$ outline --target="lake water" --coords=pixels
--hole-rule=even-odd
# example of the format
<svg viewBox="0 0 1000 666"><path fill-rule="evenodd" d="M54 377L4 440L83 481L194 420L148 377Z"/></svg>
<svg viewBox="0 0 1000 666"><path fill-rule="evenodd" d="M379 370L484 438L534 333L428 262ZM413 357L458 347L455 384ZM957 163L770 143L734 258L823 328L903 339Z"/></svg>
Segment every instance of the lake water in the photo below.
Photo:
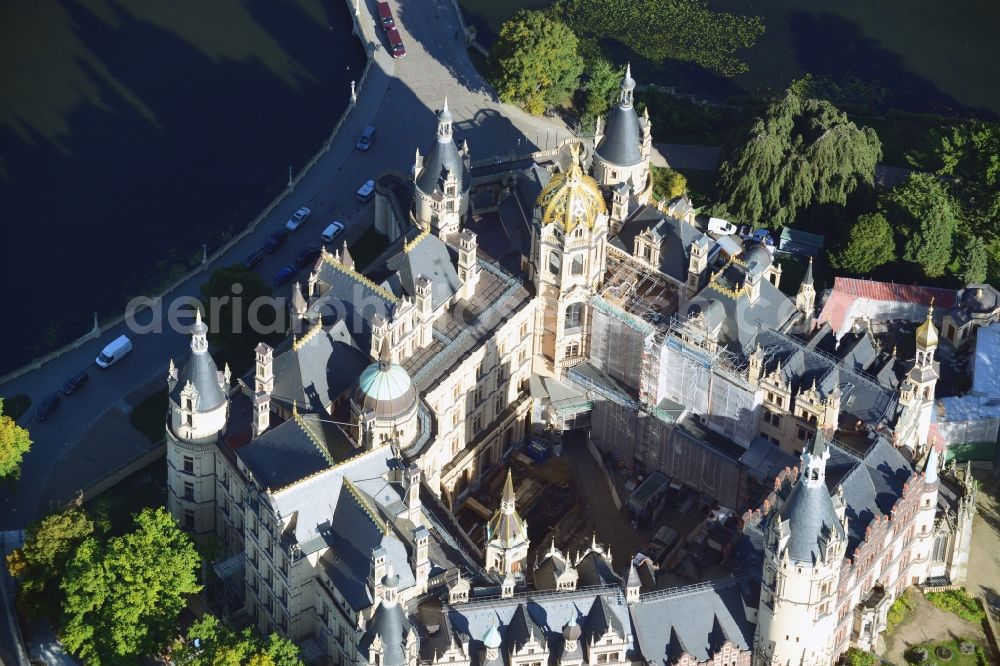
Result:
<svg viewBox="0 0 1000 666"><path fill-rule="evenodd" d="M713 10L763 17L765 33L754 47L738 54L749 65L749 71L732 79L722 78L693 65L671 61L660 63L645 61L638 53L614 52L617 61L631 60L640 82L655 82L704 96L722 98L745 91L762 92L783 90L793 80L808 72L833 79L854 78L878 81L887 91L886 105L912 111L969 114L993 118L1000 113L1000 86L996 86L996 64L1000 58L1000 8L990 0L907 0L903 2L879 2L871 0L707 0ZM480 43L490 46L500 25L519 9L542 9L551 5L551 0L458 0L468 22L477 27Z"/></svg>
<svg viewBox="0 0 1000 666"><path fill-rule="evenodd" d="M153 292L199 260L205 242L210 251L248 224L287 182L289 165L297 172L321 146L348 102L350 80L359 78L365 64L363 48L352 34L352 20L343 0L210 0L8 0L0 4L0 273L5 289L5 330L0 347L0 374L89 331L94 310L107 319L121 313L128 297Z"/></svg>

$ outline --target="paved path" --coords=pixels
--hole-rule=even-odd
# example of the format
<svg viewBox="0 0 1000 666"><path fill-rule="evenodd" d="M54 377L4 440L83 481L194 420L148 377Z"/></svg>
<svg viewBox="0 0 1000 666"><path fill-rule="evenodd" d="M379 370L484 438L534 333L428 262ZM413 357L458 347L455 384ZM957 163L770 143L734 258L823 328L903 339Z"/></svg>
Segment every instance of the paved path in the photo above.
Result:
<svg viewBox="0 0 1000 666"><path fill-rule="evenodd" d="M417 146L425 153L433 143L436 120L432 110L439 108L446 95L454 117L456 140L468 139L474 160L514 150L526 152L569 137L566 125L547 119L535 118L498 102L469 60L459 33L458 19L449 0L390 0L408 55L396 61L387 56L383 37L373 21L375 2L361 3L365 41L381 44L355 106L328 151L297 184L294 191L258 229L208 268L235 264L262 244L267 235L281 226L300 205L312 207L314 216L275 254L268 257L257 270L268 281L278 268L289 263L305 245L315 243L327 221L336 218L346 222L346 238L351 241L364 231L365 205L354 200L353 193L364 180L388 168L409 173ZM36 406L71 374L85 366L90 372L90 384L75 395L64 399L60 408L46 423L29 423L34 445L24 461L21 479L15 491L0 489L0 529L16 529L30 523L39 508L39 482L49 477L71 447L109 408L156 376L164 376L169 357L180 361L187 355L188 336L171 331L134 336L134 351L119 363L103 371L92 362L104 344L127 330L121 326L1 388L4 395L28 394ZM377 128L376 140L369 152L357 152L353 146L359 133L369 123ZM195 297L206 275L200 273L179 287L171 297ZM81 487L92 480L80 476Z"/></svg>

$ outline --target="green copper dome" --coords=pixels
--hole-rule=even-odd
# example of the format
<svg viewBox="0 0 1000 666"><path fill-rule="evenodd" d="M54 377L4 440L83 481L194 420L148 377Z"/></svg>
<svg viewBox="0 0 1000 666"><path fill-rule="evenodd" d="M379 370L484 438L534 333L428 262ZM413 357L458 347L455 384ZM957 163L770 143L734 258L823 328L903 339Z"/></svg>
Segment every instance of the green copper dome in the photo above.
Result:
<svg viewBox="0 0 1000 666"><path fill-rule="evenodd" d="M398 365L381 360L366 368L361 374L355 396L355 402L362 411L372 410L378 419L389 419L396 418L410 411L415 404L417 398L410 377L404 368Z"/></svg>

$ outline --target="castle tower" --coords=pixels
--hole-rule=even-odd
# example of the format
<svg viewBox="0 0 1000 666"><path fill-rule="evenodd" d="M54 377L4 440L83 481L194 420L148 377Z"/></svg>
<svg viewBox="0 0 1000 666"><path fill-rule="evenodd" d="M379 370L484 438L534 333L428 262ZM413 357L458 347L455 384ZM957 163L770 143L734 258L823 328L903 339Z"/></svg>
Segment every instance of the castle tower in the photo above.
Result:
<svg viewBox="0 0 1000 666"><path fill-rule="evenodd" d="M802 454L799 478L782 506L768 518L765 530L765 558L753 660L754 666L795 664L825 666L832 662L834 635L837 621L836 594L838 579L847 544L841 497L832 499L825 483L825 468L829 454L824 435L820 429L808 450Z"/></svg>
<svg viewBox="0 0 1000 666"><path fill-rule="evenodd" d="M418 434L418 398L409 375L403 367L390 361L388 337L382 343L379 360L366 368L362 373L351 399L352 421L359 426L359 442L368 448L393 443L404 449L414 441Z"/></svg>
<svg viewBox="0 0 1000 666"><path fill-rule="evenodd" d="M197 537L206 537L215 531L215 445L227 424L230 375L228 365L221 373L208 351L207 334L209 329L202 321L200 311L196 311L196 322L191 329L191 355L179 372L171 360L168 376L169 411L166 431L168 484L168 509L180 525Z"/></svg>
<svg viewBox="0 0 1000 666"><path fill-rule="evenodd" d="M459 151L452 136L452 117L445 98L443 109L439 112L435 144L424 158L418 151L414 164L415 199L414 206L414 215L418 225L442 237L458 231L467 214L471 184L469 155L466 145Z"/></svg>
<svg viewBox="0 0 1000 666"><path fill-rule="evenodd" d="M531 271L540 303L536 311L535 334L540 343L536 348L546 369L558 375L568 366L585 357L588 351L589 300L598 288L605 270L608 217L604 201L596 182L584 174L579 161L578 144L571 144L571 161L566 171L555 175L541 192L537 200L532 236Z"/></svg>
<svg viewBox="0 0 1000 666"><path fill-rule="evenodd" d="M933 407L936 382L939 377L939 364L933 359L939 340L938 333L933 321L933 303L929 308L925 322L918 327L916 333L916 356L913 366L903 381L900 391L900 403L902 411L897 423L897 438L901 438L898 444L909 446L918 457L926 450Z"/></svg>
<svg viewBox="0 0 1000 666"><path fill-rule="evenodd" d="M367 662L360 654L358 663L366 663L370 666L408 666L416 661L416 655L419 645L415 632L408 620L398 598L399 578L393 572L391 564L387 564L385 575L381 578L377 605L359 645L361 654L368 654Z"/></svg>
<svg viewBox="0 0 1000 666"><path fill-rule="evenodd" d="M652 180L650 176L650 162L652 145L651 126L647 114L640 118L634 109L633 98L636 82L632 78L629 64L623 79L618 103L609 111L606 122L598 124L598 130L595 136L595 152L593 162L593 176L600 186L614 190L619 185L626 184L639 205L648 204L652 190Z"/></svg>
<svg viewBox="0 0 1000 666"><path fill-rule="evenodd" d="M516 512L515 499L511 473L508 469L500 507L486 525L486 569L506 576L515 572L523 572L529 545L526 522Z"/></svg>
<svg viewBox="0 0 1000 666"><path fill-rule="evenodd" d="M931 443L923 471L923 491L921 495L915 526L916 539L912 547L912 554L910 559L914 564L911 569L912 575L917 576L920 583L927 579L935 536L935 521L937 509L937 499L939 487L939 479L938 475L940 462L937 444Z"/></svg>
<svg viewBox="0 0 1000 666"><path fill-rule="evenodd" d="M810 257L808 266L796 297L796 308L804 315L804 327L807 331L811 326L815 308L815 292L813 274L813 259Z"/></svg>

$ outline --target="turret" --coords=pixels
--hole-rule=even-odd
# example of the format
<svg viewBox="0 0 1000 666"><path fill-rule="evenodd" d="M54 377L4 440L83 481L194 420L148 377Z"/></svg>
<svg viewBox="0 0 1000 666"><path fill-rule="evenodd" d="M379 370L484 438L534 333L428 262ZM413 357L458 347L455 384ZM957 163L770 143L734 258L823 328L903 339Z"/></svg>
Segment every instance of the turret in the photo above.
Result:
<svg viewBox="0 0 1000 666"><path fill-rule="evenodd" d="M508 469L500 506L486 525L486 569L504 575L523 571L529 544L527 530L527 525L517 512L511 473Z"/></svg>
<svg viewBox="0 0 1000 666"><path fill-rule="evenodd" d="M635 84L628 64L621 86L618 103L610 109L606 122L598 122L598 130L595 139L595 152L593 162L593 176L600 186L612 190L622 185L628 185L630 195L640 205L648 203L651 196L652 184L649 167L652 147L651 126L647 114L640 118L633 107Z"/></svg>
<svg viewBox="0 0 1000 666"><path fill-rule="evenodd" d="M414 166L415 197L414 214L418 225L442 237L458 231L467 214L471 182L469 157L464 145L461 152L455 144L452 131L452 116L445 98L443 107L438 116L435 144L423 159L417 151Z"/></svg>
<svg viewBox="0 0 1000 666"><path fill-rule="evenodd" d="M815 308L815 292L813 276L813 259L810 257L807 269L802 281L798 292L796 296L796 308L803 314L803 330L810 330Z"/></svg>

